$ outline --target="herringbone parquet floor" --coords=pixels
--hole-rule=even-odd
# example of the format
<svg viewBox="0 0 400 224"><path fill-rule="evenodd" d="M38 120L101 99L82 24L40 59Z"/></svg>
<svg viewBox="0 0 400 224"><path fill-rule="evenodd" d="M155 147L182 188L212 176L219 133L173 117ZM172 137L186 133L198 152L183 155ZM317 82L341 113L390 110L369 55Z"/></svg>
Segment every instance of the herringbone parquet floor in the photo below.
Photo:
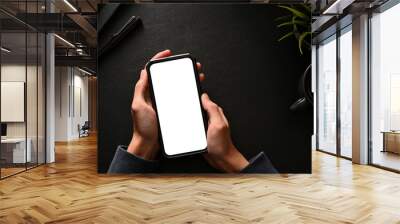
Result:
<svg viewBox="0 0 400 224"><path fill-rule="evenodd" d="M4 180L0 181L0 223L212 223L383 223L400 223L400 175L368 166L352 165L351 162L318 152L313 152L313 175L237 175L223 176L211 175L195 176L191 175L179 176L117 176L97 175L96 170L96 138L90 137L79 141L61 144L57 144L56 163L40 167Z"/></svg>

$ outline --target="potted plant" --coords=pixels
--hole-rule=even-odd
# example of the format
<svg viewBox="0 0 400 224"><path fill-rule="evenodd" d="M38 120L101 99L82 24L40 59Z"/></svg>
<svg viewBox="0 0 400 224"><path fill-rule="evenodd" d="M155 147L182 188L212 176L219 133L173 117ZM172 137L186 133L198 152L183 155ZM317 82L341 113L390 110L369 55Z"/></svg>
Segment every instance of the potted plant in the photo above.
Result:
<svg viewBox="0 0 400 224"><path fill-rule="evenodd" d="M303 46L309 50L310 50L311 44L308 39L311 35L311 4L297 4L293 5L288 6L282 5L277 6L288 11L289 14L277 18L276 21L280 23L276 26L279 28L289 28L287 33L278 39L278 41L282 41L293 36L298 43L299 52L303 55Z"/></svg>
<svg viewBox="0 0 400 224"><path fill-rule="evenodd" d="M306 2L305 4L283 5L277 6L288 11L288 15L285 15L277 18L276 20L279 24L276 26L279 28L286 28L287 32L277 40L280 42L289 38L294 38L298 45L298 49L301 55L304 55L303 49L311 50L311 45L310 41L311 33L311 5ZM290 110L295 111L310 107L309 105L313 106L313 95L311 89L311 64L307 66L307 67L301 76L299 82L299 90L301 97L297 100L290 106Z"/></svg>

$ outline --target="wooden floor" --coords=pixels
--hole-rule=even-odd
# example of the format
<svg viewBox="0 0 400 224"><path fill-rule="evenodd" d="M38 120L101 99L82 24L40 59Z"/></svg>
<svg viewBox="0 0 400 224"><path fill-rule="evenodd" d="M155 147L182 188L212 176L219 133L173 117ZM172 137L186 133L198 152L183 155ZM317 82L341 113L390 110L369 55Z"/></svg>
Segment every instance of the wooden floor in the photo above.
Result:
<svg viewBox="0 0 400 224"><path fill-rule="evenodd" d="M5 177L21 172L26 170L26 168L24 167L8 167L6 168L0 168L1 170L1 177Z"/></svg>
<svg viewBox="0 0 400 224"><path fill-rule="evenodd" d="M25 167L25 164L18 164L18 166L16 167L12 167L0 168L1 170L1 178L7 177L24 171L28 169L31 169L36 167L38 165L35 163L27 163L26 166L28 167Z"/></svg>
<svg viewBox="0 0 400 224"><path fill-rule="evenodd" d="M390 152L383 152L379 150L375 150L373 154L373 160L374 164L380 165L382 166L392 168L390 169L400 170L400 154L398 154Z"/></svg>
<svg viewBox="0 0 400 224"><path fill-rule="evenodd" d="M57 144L56 153L56 163L37 168L0 181L0 223L173 223L383 223L400 223L400 175L368 166L352 165L350 161L338 158L318 152L313 152L313 175L240 175L220 176L216 175L202 176L117 176L97 175L96 170L96 140L90 137L83 140L64 144Z"/></svg>

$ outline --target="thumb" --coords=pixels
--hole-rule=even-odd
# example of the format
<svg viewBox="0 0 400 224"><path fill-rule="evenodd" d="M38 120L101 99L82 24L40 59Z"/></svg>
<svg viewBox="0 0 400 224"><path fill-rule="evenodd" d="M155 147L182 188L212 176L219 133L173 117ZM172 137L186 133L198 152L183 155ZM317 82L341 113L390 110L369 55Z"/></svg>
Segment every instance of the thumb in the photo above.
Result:
<svg viewBox="0 0 400 224"><path fill-rule="evenodd" d="M145 98L148 83L148 79L146 70L143 69L140 74L140 77L135 86L134 95L136 97L144 100Z"/></svg>
<svg viewBox="0 0 400 224"><path fill-rule="evenodd" d="M206 111L208 114L209 118L209 122L213 122L222 121L222 119L221 115L219 111L219 106L212 101L210 99L208 95L209 94L204 93L203 95L202 93L201 99L203 107Z"/></svg>

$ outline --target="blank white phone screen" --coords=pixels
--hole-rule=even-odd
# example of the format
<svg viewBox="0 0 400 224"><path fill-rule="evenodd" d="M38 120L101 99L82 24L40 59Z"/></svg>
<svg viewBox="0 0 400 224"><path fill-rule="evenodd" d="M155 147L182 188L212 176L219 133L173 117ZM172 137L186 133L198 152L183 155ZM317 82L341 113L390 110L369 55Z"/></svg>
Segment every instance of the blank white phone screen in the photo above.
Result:
<svg viewBox="0 0 400 224"><path fill-rule="evenodd" d="M153 64L149 68L158 115L162 137L165 153L169 156L205 149L207 145L205 130L197 86L196 82L195 73L192 60L188 58L182 58L174 60L161 62Z"/></svg>

